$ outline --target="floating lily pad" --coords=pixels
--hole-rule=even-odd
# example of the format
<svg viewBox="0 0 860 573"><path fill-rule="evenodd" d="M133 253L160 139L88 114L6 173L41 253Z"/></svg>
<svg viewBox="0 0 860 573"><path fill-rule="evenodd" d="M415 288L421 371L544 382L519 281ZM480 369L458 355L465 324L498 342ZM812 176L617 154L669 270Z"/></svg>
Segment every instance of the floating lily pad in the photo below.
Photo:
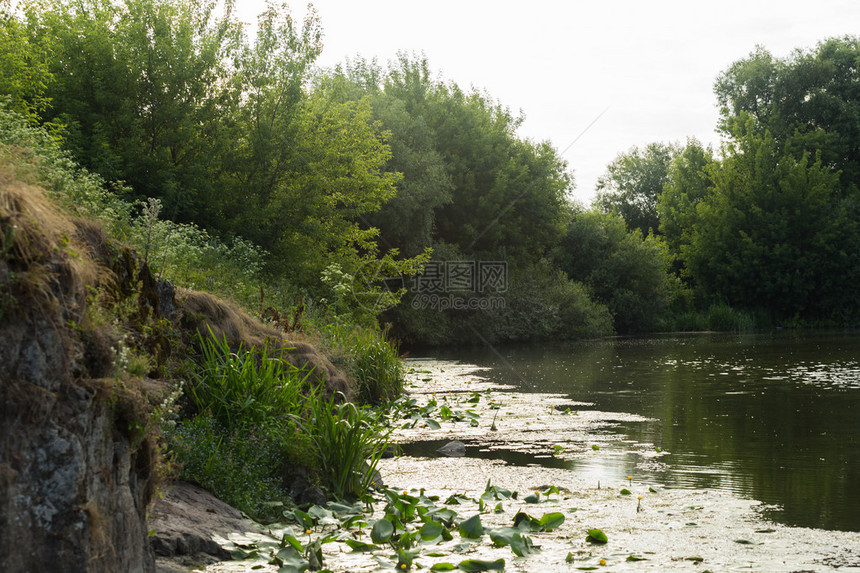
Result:
<svg viewBox="0 0 860 573"><path fill-rule="evenodd" d="M596 529L588 529L587 534L586 541L593 543L605 544L609 541L606 535L602 530Z"/></svg>

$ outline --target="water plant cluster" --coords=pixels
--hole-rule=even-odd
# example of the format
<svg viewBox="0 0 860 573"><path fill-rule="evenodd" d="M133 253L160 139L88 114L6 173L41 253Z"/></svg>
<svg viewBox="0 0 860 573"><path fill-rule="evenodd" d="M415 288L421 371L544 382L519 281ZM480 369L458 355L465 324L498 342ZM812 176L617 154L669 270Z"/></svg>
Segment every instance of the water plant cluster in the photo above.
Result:
<svg viewBox="0 0 860 573"><path fill-rule="evenodd" d="M523 510L517 511L509 526L489 527L482 522L482 515L505 513L501 503L520 499L518 492L495 486L489 481L478 499L455 493L443 501L439 496L426 495L424 489L410 492L375 486L360 502L329 502L324 506L315 505L306 509L288 508L283 510L283 523L269 526L258 535L236 534L219 541L231 551L233 557L244 561L277 565L280 573L290 573L308 570L324 570L327 558L322 546L331 543L343 543L355 554L367 554L381 567L405 571L424 568L434 571L481 571L504 570L507 559L455 559L457 554L480 547L509 548L513 558L525 557L539 550L532 535L551 532L564 523L566 517L560 512L547 512L536 518ZM546 488L543 492L532 494L521 499L522 503L539 503L539 494L548 497L559 492L559 488ZM453 508L468 504L477 505L477 512L471 515ZM381 505L382 511L373 511Z"/></svg>

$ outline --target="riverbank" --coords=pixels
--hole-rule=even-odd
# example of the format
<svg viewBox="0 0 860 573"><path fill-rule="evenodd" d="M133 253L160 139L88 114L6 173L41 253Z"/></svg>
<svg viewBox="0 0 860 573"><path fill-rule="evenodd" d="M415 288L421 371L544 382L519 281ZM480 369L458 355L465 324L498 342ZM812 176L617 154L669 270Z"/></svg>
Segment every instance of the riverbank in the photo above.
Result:
<svg viewBox="0 0 860 573"><path fill-rule="evenodd" d="M495 512L496 501L479 515L485 529L511 526L519 510L538 518L547 513L562 513L565 521L553 531L528 533L538 551L519 558L507 547L495 547L487 534L476 540L464 540L455 532L452 540L423 545L414 562L425 567L470 559L493 560L504 559L507 571L561 571L592 567L615 571L669 570L724 571L860 571L860 533L788 527L763 519L759 502L716 490L662 488L662 484L642 482L633 474L632 480L604 479L592 472L583 475L548 463L546 458L562 460L587 456L611 455L608 440L617 439L604 430L621 421L636 422L637 416L589 410L586 404L571 402L556 394L522 394L484 380L476 368L451 362L412 360L407 391L416 411L427 413L395 431L396 439L410 449L427 440L459 440L467 444L465 457L425 456L402 456L381 461L379 470L386 483L392 488L447 500L456 495L457 505L447 505L465 519L478 513L489 480L496 487L519 492L517 499L501 499L500 513ZM393 554L390 549L357 554L343 543L323 544L324 565L334 571L368 571L380 569L380 562ZM629 444L642 454L643 464L658 464L672 452L659 452L649 444ZM516 465L492 457L501 448L534 457L536 464ZM206 572L248 571L260 562L231 562L210 566ZM601 529L609 543L596 545L585 540L588 529ZM446 419L428 412L440 412L444 404L453 414ZM367 521L371 524L381 516L382 504L375 504L377 513ZM539 504L525 501L537 489ZM367 530L358 538L370 543ZM435 399L436 408L425 407Z"/></svg>

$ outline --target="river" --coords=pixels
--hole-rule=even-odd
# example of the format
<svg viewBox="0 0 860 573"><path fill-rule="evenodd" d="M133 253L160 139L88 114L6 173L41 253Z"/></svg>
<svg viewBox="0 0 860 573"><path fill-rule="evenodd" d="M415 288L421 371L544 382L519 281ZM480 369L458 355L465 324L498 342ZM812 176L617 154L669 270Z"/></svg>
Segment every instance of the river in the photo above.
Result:
<svg viewBox="0 0 860 573"><path fill-rule="evenodd" d="M556 468L560 465L581 475L618 482L630 475L671 488L718 489L765 503L765 516L784 525L860 532L860 334L843 332L811 333L779 332L768 334L699 334L622 338L566 344L508 346L434 351L432 357L478 365L489 382L514 386L520 392L563 394L575 401L588 403L579 409L634 414L634 421L620 421L602 430L605 436L600 455L574 457L534 456L524 460L522 453L493 451L491 455L516 463L540 463ZM644 448L662 451L657 461L644 454Z"/></svg>

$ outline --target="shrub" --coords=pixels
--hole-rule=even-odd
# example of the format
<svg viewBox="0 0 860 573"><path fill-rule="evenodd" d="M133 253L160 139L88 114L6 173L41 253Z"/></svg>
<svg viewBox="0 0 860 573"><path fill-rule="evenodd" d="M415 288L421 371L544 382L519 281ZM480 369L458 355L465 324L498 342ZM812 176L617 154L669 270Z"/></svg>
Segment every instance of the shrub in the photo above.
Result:
<svg viewBox="0 0 860 573"><path fill-rule="evenodd" d="M715 303L710 306L707 315L708 329L718 331L729 331L733 332L754 330L755 326L753 317L743 312L736 310L724 303Z"/></svg>
<svg viewBox="0 0 860 573"><path fill-rule="evenodd" d="M269 502L284 501L288 496L281 484L280 470L283 463L283 427L270 422L244 427L226 428L210 415L201 414L177 424L169 436L175 460L180 466L180 476L185 480L197 483L223 501L243 511L255 519L265 521L276 519L280 515Z"/></svg>

